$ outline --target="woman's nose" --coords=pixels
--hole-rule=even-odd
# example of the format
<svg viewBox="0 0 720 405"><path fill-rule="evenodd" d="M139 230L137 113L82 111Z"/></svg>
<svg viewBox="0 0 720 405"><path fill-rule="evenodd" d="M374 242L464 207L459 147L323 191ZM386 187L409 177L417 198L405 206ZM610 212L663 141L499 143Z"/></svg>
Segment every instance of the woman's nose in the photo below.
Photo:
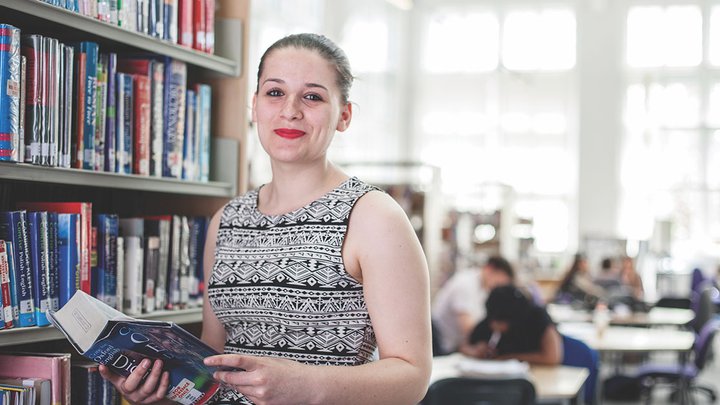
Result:
<svg viewBox="0 0 720 405"><path fill-rule="evenodd" d="M301 103L296 97L291 96L286 99L285 105L284 103L281 113L284 118L289 119L298 119L302 118L302 114Z"/></svg>

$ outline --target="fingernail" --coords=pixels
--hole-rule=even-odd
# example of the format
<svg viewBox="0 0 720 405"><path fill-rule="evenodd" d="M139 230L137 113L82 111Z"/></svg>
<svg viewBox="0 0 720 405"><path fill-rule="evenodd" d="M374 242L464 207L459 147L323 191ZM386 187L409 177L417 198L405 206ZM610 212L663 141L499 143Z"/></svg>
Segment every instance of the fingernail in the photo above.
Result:
<svg viewBox="0 0 720 405"><path fill-rule="evenodd" d="M146 358L147 359L143 359L141 363L141 367L146 368L148 368L150 365L150 360Z"/></svg>

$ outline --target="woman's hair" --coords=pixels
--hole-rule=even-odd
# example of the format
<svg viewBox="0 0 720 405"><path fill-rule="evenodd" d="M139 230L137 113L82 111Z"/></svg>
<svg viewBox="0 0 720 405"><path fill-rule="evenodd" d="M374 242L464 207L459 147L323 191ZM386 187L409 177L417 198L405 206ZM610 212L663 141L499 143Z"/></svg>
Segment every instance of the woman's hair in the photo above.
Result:
<svg viewBox="0 0 720 405"><path fill-rule="evenodd" d="M259 89L260 78L264 69L264 63L267 56L275 50L291 47L298 49L304 49L316 51L326 60L335 66L337 73L336 82L341 91L342 101L345 105L349 100L349 93L354 78L352 74L348 58L343 50L328 38L320 34L308 33L301 33L287 36L277 41L268 48L262 56L258 68L256 93Z"/></svg>
<svg viewBox="0 0 720 405"><path fill-rule="evenodd" d="M577 273L581 270L582 266L582 262L586 260L585 256L581 252L574 255L574 260L569 270L567 271L560 284L560 290L567 288L571 284L573 279Z"/></svg>
<svg viewBox="0 0 720 405"><path fill-rule="evenodd" d="M486 301L486 312L488 320L502 321L506 321L513 325L525 320L532 306L532 304L522 291L513 285L504 285L493 289L490 293Z"/></svg>

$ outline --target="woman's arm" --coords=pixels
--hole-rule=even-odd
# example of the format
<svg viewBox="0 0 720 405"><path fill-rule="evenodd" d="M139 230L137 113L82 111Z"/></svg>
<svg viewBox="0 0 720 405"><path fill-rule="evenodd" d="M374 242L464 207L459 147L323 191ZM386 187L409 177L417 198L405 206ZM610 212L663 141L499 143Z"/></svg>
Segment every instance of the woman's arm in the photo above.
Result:
<svg viewBox="0 0 720 405"><path fill-rule="evenodd" d="M203 294L203 320L202 325L201 340L220 353L223 353L226 339L226 333L224 328L212 309L208 297L209 280L213 270L215 258L215 252L218 228L223 209L220 209L212 218L208 226L204 251L203 263L204 267L204 278L205 288Z"/></svg>
<svg viewBox="0 0 720 405"><path fill-rule="evenodd" d="M343 256L348 272L363 283L366 302L378 343L380 360L362 365L349 367L305 365L288 360L236 355L217 356L206 360L208 364L243 368L245 372L219 372L218 376L257 403L268 404L416 404L425 396L431 369L430 308L427 264L418 240L404 212L387 194L371 191L356 203L343 249Z"/></svg>
<svg viewBox="0 0 720 405"><path fill-rule="evenodd" d="M534 364L553 365L557 365L561 363L563 357L562 338L553 325L549 325L545 330L541 339L541 346L539 352L519 353L511 353L496 357L499 359L515 359Z"/></svg>

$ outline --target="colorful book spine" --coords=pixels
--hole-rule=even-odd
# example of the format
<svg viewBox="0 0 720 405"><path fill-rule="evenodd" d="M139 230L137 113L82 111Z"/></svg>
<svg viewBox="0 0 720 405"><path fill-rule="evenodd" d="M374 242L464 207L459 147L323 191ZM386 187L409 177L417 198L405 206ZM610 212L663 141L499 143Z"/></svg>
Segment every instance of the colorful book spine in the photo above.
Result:
<svg viewBox="0 0 720 405"><path fill-rule="evenodd" d="M186 90L186 105L185 120L183 142L182 165L182 178L187 180L196 181L195 159L197 151L197 147L196 142L197 138L196 133L196 124L197 100L196 94L194 90Z"/></svg>
<svg viewBox="0 0 720 405"><path fill-rule="evenodd" d="M27 57L21 54L21 66L20 93L19 116L19 139L18 146L16 149L14 159L19 162L25 162L25 123L26 87L27 65Z"/></svg>
<svg viewBox="0 0 720 405"><path fill-rule="evenodd" d="M164 28L163 30L164 22L164 13L163 0L149 0L149 17L148 34L156 38L162 39L164 36Z"/></svg>
<svg viewBox="0 0 720 405"><path fill-rule="evenodd" d="M99 47L97 43L90 42L80 42L80 51L86 54L85 67L85 76L83 79L85 82L85 102L83 107L85 111L84 115L83 162L83 169L90 170L94 170L95 154L95 148L94 141L95 137L96 115L97 111L96 106L97 72L98 56Z"/></svg>
<svg viewBox="0 0 720 405"><path fill-rule="evenodd" d="M14 327L13 310L10 289L10 272L6 244L4 240L0 240L0 330Z"/></svg>
<svg viewBox="0 0 720 405"><path fill-rule="evenodd" d="M20 143L20 87L21 71L20 48L20 29L8 24L0 24L0 161L18 161L18 154L17 150L21 147Z"/></svg>
<svg viewBox="0 0 720 405"><path fill-rule="evenodd" d="M163 177L181 178L182 172L182 153L185 117L185 104L187 73L187 68L184 62L168 59L165 63L165 93L164 102L166 118L164 124L163 170Z"/></svg>
<svg viewBox="0 0 720 405"><path fill-rule="evenodd" d="M206 30L205 26L207 22L205 0L192 0L193 16L193 26L192 31L194 32L192 48L204 52L206 48Z"/></svg>
<svg viewBox="0 0 720 405"><path fill-rule="evenodd" d="M25 162L35 164L41 164L41 139L44 126L44 109L42 103L42 92L43 82L42 78L43 64L43 59L42 55L43 43L42 36L38 35L24 35L21 37L22 53L26 58L27 62L26 74L25 121Z"/></svg>
<svg viewBox="0 0 720 405"><path fill-rule="evenodd" d="M59 310L59 292L60 288L59 271L59 267L58 232L58 213L54 212L47 212L47 233L48 255L48 293L50 301L50 309L54 311Z"/></svg>
<svg viewBox="0 0 720 405"><path fill-rule="evenodd" d="M45 75L46 121L46 130L44 136L43 149L41 158L44 164L50 166L58 166L59 136L59 115L60 111L59 106L60 71L59 67L60 55L59 49L61 45L56 38L44 38L45 46L45 64L47 71Z"/></svg>
<svg viewBox="0 0 720 405"><path fill-rule="evenodd" d="M28 217L30 248L34 290L35 312L37 326L46 326L50 324L47 318L47 312L50 308L48 265L48 248L47 211L27 212Z"/></svg>
<svg viewBox="0 0 720 405"><path fill-rule="evenodd" d="M10 289L14 326L20 326L19 319L20 310L19 307L18 288L18 283L16 273L15 264L14 260L15 260L13 245L10 241L6 241L6 246L10 279Z"/></svg>
<svg viewBox="0 0 720 405"><path fill-rule="evenodd" d="M148 26L149 22L149 16L148 18L149 10L149 0L137 0L136 5L136 24L135 31L140 33L147 34L149 30Z"/></svg>
<svg viewBox="0 0 720 405"><path fill-rule="evenodd" d="M79 250L80 246L79 239L79 214L61 213L58 216L58 271L60 284L59 287L59 307L61 308L72 296L79 287L79 260L80 254Z"/></svg>
<svg viewBox="0 0 720 405"><path fill-rule="evenodd" d="M130 74L118 73L117 78L117 83L118 93L116 102L117 106L116 146L116 155L117 159L116 168L116 172L120 173L129 174L132 172L132 160L133 156L132 151L133 117L133 76Z"/></svg>
<svg viewBox="0 0 720 405"><path fill-rule="evenodd" d="M104 171L109 172L116 172L116 153L115 149L116 141L116 121L117 117L116 113L117 97L117 81L116 77L117 69L117 53L109 53L107 59L107 95L105 129Z"/></svg>
<svg viewBox="0 0 720 405"><path fill-rule="evenodd" d="M194 0L178 0L178 44L192 49L194 40L193 29L194 18L193 17L193 6Z"/></svg>
<svg viewBox="0 0 720 405"><path fill-rule="evenodd" d="M146 176L149 175L150 159L150 143L151 121L151 90L150 77L146 75L136 74L133 79L134 83L133 106L134 110L133 117L134 122L133 141L133 173Z"/></svg>
<svg viewBox="0 0 720 405"><path fill-rule="evenodd" d="M73 129L72 125L73 113L73 95L75 66L74 61L75 58L74 47L62 44L62 75L61 98L60 102L62 106L61 111L60 137L59 152L59 167L70 168L72 164L72 149Z"/></svg>
<svg viewBox="0 0 720 405"><path fill-rule="evenodd" d="M153 60L151 71L152 78L151 101L151 137L150 160L150 176L162 177L163 155L164 100L164 70L165 66L163 61Z"/></svg>
<svg viewBox="0 0 720 405"><path fill-rule="evenodd" d="M80 169L84 167L85 133L85 124L86 84L85 75L86 77L87 54L83 52L81 46L77 45L75 48L76 61L75 62L75 71L73 91L73 104L75 107L75 118L73 121L73 135L71 145L71 149L72 167Z"/></svg>
<svg viewBox="0 0 720 405"><path fill-rule="evenodd" d="M23 327L36 325L36 319L34 309L35 305L33 296L34 284L32 274L32 259L30 253L30 247L27 213L23 210L17 211L7 211L0 213L0 239L11 242L13 247L13 258L15 270L16 288L18 298L19 314L18 326Z"/></svg>
<svg viewBox="0 0 720 405"><path fill-rule="evenodd" d="M206 29L206 43L205 52L210 54L214 54L215 48L215 4L216 0L205 0L206 10L205 14L206 18L205 31Z"/></svg>
<svg viewBox="0 0 720 405"><path fill-rule="evenodd" d="M178 4L178 0L163 0L163 28L164 26L163 39L169 41L173 43L177 43L178 38L177 37L177 23L178 21L177 16Z"/></svg>
<svg viewBox="0 0 720 405"><path fill-rule="evenodd" d="M107 70L108 58L107 54L101 54L98 59L97 68L96 91L96 102L95 106L96 112L96 116L94 142L95 151L94 158L94 171L104 171L105 156L105 138L106 122L107 78Z"/></svg>
<svg viewBox="0 0 720 405"><path fill-rule="evenodd" d="M117 250L118 224L118 217L114 214L100 214L96 216L96 221L98 229L97 241L97 251L98 285L102 284L102 287L98 289L102 292L102 301L114 308L117 304L116 300L117 296L117 261L116 256Z"/></svg>
<svg viewBox="0 0 720 405"><path fill-rule="evenodd" d="M209 181L210 154L211 132L211 116L212 88L206 84L197 84L196 90L198 97L197 120L196 124L198 129L198 159L199 181L205 182Z"/></svg>

